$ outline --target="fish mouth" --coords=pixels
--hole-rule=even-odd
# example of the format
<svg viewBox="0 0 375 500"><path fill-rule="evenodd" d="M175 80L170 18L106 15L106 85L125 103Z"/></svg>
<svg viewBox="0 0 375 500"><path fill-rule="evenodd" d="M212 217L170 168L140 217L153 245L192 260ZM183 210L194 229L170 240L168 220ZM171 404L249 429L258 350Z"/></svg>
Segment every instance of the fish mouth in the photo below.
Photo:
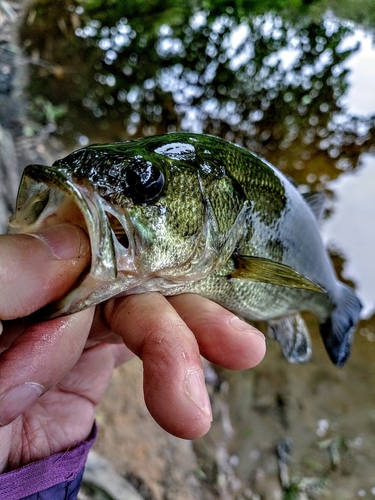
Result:
<svg viewBox="0 0 375 500"><path fill-rule="evenodd" d="M97 304L122 292L134 278L135 272L134 257L135 251L130 222L123 211L105 201L95 190L91 183L85 179L76 177L67 168L31 165L25 168L18 192L16 209L9 222L8 233L36 233L52 225L68 222L81 226L89 236L91 248L91 263L74 287L64 298L46 306L37 315L47 319L74 313Z"/></svg>

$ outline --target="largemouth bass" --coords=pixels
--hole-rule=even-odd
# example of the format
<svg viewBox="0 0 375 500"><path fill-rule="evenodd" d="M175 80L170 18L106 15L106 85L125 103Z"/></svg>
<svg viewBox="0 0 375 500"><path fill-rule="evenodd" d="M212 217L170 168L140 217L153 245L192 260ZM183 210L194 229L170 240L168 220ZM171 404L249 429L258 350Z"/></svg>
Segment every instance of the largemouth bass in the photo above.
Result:
<svg viewBox="0 0 375 500"><path fill-rule="evenodd" d="M224 140L210 136L185 133L175 133L125 142L85 147L55 162L53 166L30 165L25 169L19 190L16 210L10 220L9 232L36 232L52 224L68 221L81 225L89 234L92 251L92 267L69 294L42 312L49 318L76 312L116 296L154 291L169 295L191 292L210 298L248 321L266 320L289 361L302 362L309 358L311 349L307 328L299 312L308 310L318 318L321 334L329 356L336 365L342 366L348 358L354 330L361 310L361 303L352 290L339 281L320 237L317 219L320 204L316 196L303 197L289 180L272 165L255 154Z"/></svg>

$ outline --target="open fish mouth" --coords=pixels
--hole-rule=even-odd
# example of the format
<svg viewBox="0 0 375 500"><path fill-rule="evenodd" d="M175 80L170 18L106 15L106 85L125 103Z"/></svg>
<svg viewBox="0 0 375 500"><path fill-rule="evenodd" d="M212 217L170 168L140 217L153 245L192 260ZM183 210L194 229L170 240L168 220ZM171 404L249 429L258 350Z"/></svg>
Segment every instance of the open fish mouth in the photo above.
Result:
<svg viewBox="0 0 375 500"><path fill-rule="evenodd" d="M9 222L9 233L36 233L51 225L67 222L79 225L88 233L91 247L91 264L73 290L60 300L44 308L40 313L46 319L76 312L97 304L119 293L129 286L129 281L134 281L135 271L135 245L130 222L123 211L105 201L94 189L90 182L73 174L67 168L31 165L25 169L18 192L16 209Z"/></svg>

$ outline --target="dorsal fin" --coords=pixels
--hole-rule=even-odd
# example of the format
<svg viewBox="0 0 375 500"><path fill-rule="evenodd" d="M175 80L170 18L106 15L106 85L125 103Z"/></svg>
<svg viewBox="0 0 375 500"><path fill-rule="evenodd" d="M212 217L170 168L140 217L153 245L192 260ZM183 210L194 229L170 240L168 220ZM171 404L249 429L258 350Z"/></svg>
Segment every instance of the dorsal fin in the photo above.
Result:
<svg viewBox="0 0 375 500"><path fill-rule="evenodd" d="M309 206L315 217L318 222L322 220L325 209L326 203L327 198L325 193L321 191L312 192L304 193L303 197Z"/></svg>

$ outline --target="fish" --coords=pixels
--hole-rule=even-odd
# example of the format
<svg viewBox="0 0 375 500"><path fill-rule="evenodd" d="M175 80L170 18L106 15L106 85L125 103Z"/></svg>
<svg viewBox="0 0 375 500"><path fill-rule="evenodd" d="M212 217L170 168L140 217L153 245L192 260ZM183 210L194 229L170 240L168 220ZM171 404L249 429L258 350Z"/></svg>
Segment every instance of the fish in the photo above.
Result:
<svg viewBox="0 0 375 500"><path fill-rule="evenodd" d="M40 313L47 319L77 312L113 297L157 291L167 296L185 293L197 293L214 301L249 322L267 321L269 333L278 341L287 360L293 363L306 362L311 356L312 349L308 330L301 313L307 310L317 317L323 342L332 363L342 367L349 357L355 329L360 317L361 303L353 290L338 279L328 253L323 244L319 229L322 204L319 194L302 195L294 184L283 173L262 157L238 145L210 135L177 132L110 144L95 144L82 148L55 162L52 166L30 165L25 168L19 187L15 211L9 221L9 233L25 233L39 231L53 224L71 222L80 225L89 234L92 256L90 266L65 297L45 307Z"/></svg>

